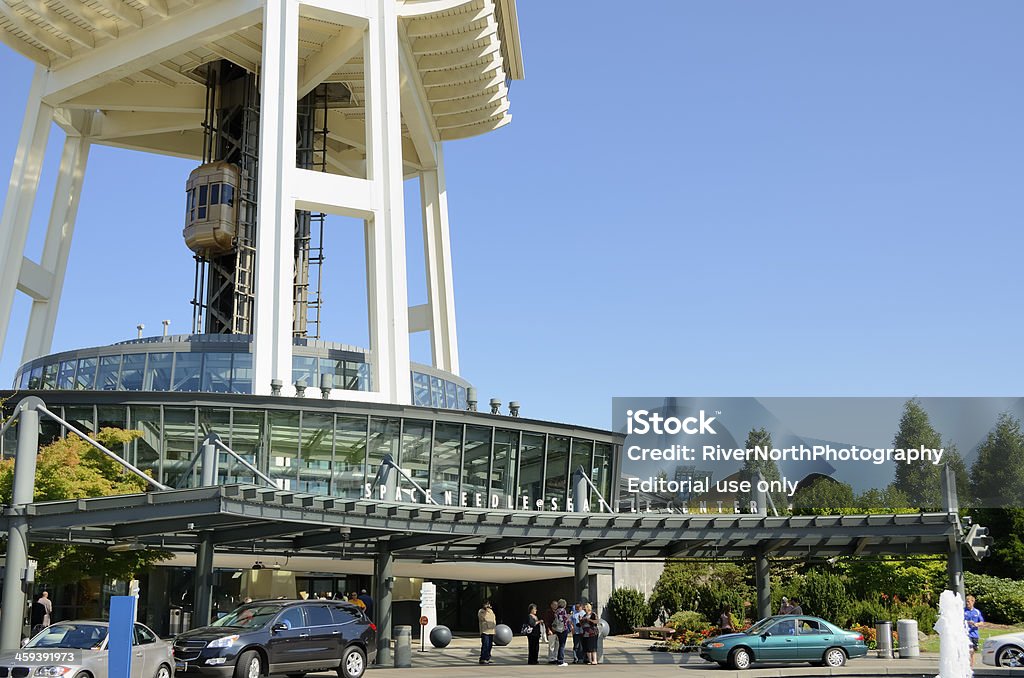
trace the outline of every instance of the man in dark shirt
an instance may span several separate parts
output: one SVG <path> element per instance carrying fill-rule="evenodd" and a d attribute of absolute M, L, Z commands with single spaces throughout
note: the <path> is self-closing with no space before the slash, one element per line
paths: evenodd
<path fill-rule="evenodd" d="M 371 620 L 373 617 L 373 601 L 372 597 L 368 594 L 366 589 L 362 589 L 358 599 L 362 601 L 366 607 L 366 614 Z"/>
<path fill-rule="evenodd" d="M 558 600 L 552 600 L 548 608 L 541 613 L 540 617 L 544 624 L 545 630 L 543 640 L 548 643 L 548 664 L 558 664 L 557 656 L 558 646 L 558 637 L 553 628 L 555 623 L 556 611 L 558 607 Z"/>
<path fill-rule="evenodd" d="M 789 614 L 794 615 L 800 615 L 804 614 L 799 598 L 793 597 L 791 601 L 791 609 Z"/>

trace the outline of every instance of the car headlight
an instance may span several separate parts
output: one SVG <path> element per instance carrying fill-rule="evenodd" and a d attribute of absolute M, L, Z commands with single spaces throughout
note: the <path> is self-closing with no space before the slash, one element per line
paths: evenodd
<path fill-rule="evenodd" d="M 212 648 L 223 648 L 230 647 L 239 639 L 239 635 L 232 635 L 213 640 L 206 646 Z"/>
<path fill-rule="evenodd" d="M 39 666 L 35 672 L 35 676 L 56 677 L 63 676 L 72 672 L 71 667 L 61 666 Z"/>
<path fill-rule="evenodd" d="M 984 644 L 984 648 L 991 648 L 997 645 L 998 641 L 994 640 L 986 640 Z"/>
<path fill-rule="evenodd" d="M 721 642 L 713 642 L 708 644 L 708 647 L 715 648 L 720 648 L 725 647 L 725 644 Z"/>

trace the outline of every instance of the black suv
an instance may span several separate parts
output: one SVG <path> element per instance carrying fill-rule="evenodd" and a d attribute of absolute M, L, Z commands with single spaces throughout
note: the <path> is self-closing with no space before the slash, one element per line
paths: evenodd
<path fill-rule="evenodd" d="M 326 601 L 265 600 L 243 605 L 208 626 L 191 630 L 176 637 L 173 644 L 175 671 L 179 676 L 222 678 L 258 678 L 273 674 L 286 674 L 291 678 L 301 678 L 306 672 L 336 670 L 340 678 L 360 678 L 376 653 L 376 627 L 358 607 L 344 602 Z"/>

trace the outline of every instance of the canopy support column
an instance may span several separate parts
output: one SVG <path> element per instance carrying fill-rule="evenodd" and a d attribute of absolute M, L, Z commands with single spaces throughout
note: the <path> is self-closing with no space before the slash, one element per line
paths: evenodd
<path fill-rule="evenodd" d="M 392 664 L 391 650 L 392 620 L 392 590 L 394 582 L 393 572 L 394 558 L 387 540 L 381 539 L 377 544 L 377 557 L 375 565 L 376 600 L 375 605 L 377 609 L 377 656 L 376 663 L 380 666 L 388 666 Z"/>

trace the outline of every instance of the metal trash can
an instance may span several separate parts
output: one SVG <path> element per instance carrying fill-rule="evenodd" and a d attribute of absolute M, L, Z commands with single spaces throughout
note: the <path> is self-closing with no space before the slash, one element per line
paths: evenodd
<path fill-rule="evenodd" d="M 889 659 L 893 659 L 892 632 L 892 622 L 879 620 L 875 622 L 876 638 L 877 645 L 876 650 L 878 658 Z"/>
<path fill-rule="evenodd" d="M 902 619 L 897 621 L 897 634 L 899 645 L 899 656 L 901 659 L 908 658 L 916 658 L 920 656 L 920 650 L 918 634 L 918 624 L 916 620 L 908 619 Z"/>
<path fill-rule="evenodd" d="M 412 634 L 412 626 L 395 626 L 393 630 L 394 650 L 394 668 L 410 668 L 412 652 L 411 648 Z"/>

